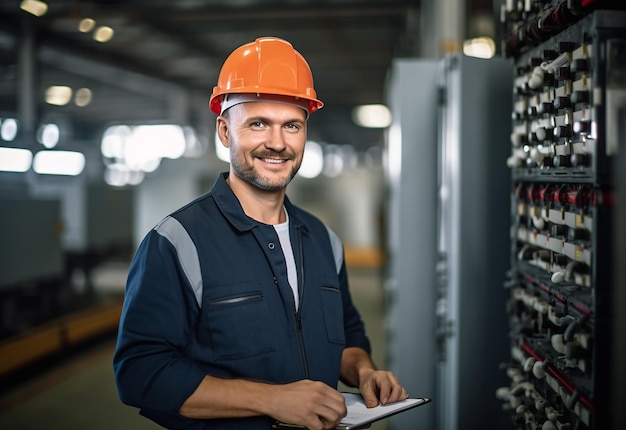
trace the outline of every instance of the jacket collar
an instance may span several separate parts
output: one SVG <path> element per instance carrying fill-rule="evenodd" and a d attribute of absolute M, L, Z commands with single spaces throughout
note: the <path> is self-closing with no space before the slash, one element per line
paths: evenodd
<path fill-rule="evenodd" d="M 263 224 L 247 216 L 244 211 L 237 197 L 227 183 L 228 172 L 222 172 L 215 181 L 211 190 L 211 194 L 218 207 L 226 219 L 235 227 L 242 232 Z M 290 224 L 297 228 L 307 226 L 297 217 L 298 208 L 292 204 L 286 196 L 284 204 L 290 218 Z"/>

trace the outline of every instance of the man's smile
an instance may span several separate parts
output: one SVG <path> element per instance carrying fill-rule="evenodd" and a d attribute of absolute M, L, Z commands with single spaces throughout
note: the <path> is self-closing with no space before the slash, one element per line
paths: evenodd
<path fill-rule="evenodd" d="M 281 164 L 286 162 L 288 160 L 284 159 L 280 159 L 266 158 L 261 158 L 261 160 L 267 163 L 274 164 Z"/>

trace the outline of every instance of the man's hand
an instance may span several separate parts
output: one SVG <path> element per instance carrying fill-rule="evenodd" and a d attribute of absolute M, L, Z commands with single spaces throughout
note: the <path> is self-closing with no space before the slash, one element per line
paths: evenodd
<path fill-rule="evenodd" d="M 334 429 L 347 413 L 344 397 L 336 390 L 323 383 L 309 380 L 304 380 L 284 385 L 277 385 L 275 390 L 268 399 L 269 403 L 267 414 L 282 422 L 304 426 L 311 430 L 319 430 Z"/>
<path fill-rule="evenodd" d="M 353 347 L 344 349 L 341 367 L 341 375 L 344 381 L 354 386 L 358 387 L 367 407 L 375 407 L 381 404 L 387 404 L 406 399 L 408 395 L 406 391 L 392 372 L 381 370 L 377 370 L 368 353 L 364 349 Z"/>
<path fill-rule="evenodd" d="M 375 407 L 381 404 L 386 404 L 395 402 L 406 399 L 408 396 L 407 392 L 393 373 L 388 371 L 368 369 L 360 372 L 359 390 L 367 407 Z"/>

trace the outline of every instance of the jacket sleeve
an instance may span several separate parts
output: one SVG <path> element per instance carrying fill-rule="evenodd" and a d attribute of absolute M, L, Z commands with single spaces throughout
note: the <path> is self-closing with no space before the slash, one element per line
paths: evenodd
<path fill-rule="evenodd" d="M 184 357 L 183 350 L 192 333 L 194 322 L 199 316 L 199 306 L 188 281 L 185 277 L 174 248 L 168 240 L 153 230 L 146 237 L 136 252 L 129 271 L 114 360 L 115 377 L 120 397 L 124 403 L 137 407 L 176 413 L 184 402 L 195 390 L 204 376 L 204 372 L 188 359 Z"/>

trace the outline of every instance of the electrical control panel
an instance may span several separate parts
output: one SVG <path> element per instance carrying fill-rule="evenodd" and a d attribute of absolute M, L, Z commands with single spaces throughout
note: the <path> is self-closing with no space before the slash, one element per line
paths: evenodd
<path fill-rule="evenodd" d="M 510 362 L 503 365 L 511 383 L 497 390 L 496 395 L 510 412 L 515 429 L 609 429 L 611 410 L 625 405 L 613 405 L 610 399 L 613 319 L 611 303 L 614 291 L 612 243 L 615 208 L 614 160 L 619 149 L 624 150 L 624 142 L 619 142 L 615 121 L 618 112 L 626 107 L 626 11 L 606 8 L 609 2 L 564 0 L 560 1 L 506 1 L 501 5 L 502 51 L 515 62 L 511 127 L 511 153 L 507 161 L 512 173 L 511 206 L 511 264 L 506 284 L 511 293 L 507 305 L 511 354 Z"/>

